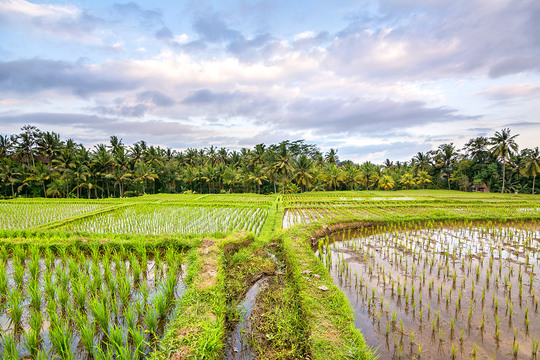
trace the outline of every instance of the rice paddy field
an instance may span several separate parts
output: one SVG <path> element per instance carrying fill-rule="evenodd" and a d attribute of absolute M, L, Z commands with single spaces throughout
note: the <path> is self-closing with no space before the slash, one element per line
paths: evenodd
<path fill-rule="evenodd" d="M 211 359 L 284 358 L 339 359 L 343 358 L 420 359 L 537 359 L 540 341 L 539 301 L 540 297 L 540 200 L 535 195 L 477 194 L 448 191 L 406 191 L 327 192 L 279 195 L 229 194 L 153 195 L 127 199 L 86 200 L 74 199 L 20 199 L 0 201 L 0 356 L 5 359 Z M 243 343 L 242 351 L 236 351 L 234 343 Z M 241 310 L 249 302 L 249 311 Z"/>

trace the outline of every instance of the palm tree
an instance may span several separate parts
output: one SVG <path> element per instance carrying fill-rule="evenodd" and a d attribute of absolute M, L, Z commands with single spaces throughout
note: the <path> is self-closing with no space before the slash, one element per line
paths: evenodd
<path fill-rule="evenodd" d="M 524 150 L 525 156 L 522 161 L 521 168 L 521 174 L 527 177 L 533 176 L 532 189 L 532 195 L 535 191 L 535 180 L 536 176 L 540 173 L 540 152 L 538 147 L 535 147 L 533 150 L 529 149 Z"/>
<path fill-rule="evenodd" d="M 458 154 L 453 143 L 448 144 L 443 144 L 439 146 L 435 158 L 437 167 L 441 168 L 442 171 L 447 180 L 448 184 L 448 188 L 450 191 L 450 176 L 452 167 L 455 165 L 457 158 Z"/>
<path fill-rule="evenodd" d="M 50 163 L 52 159 L 59 155 L 63 145 L 60 139 L 60 134 L 53 132 L 45 132 L 37 141 L 37 148 L 39 152 L 47 158 L 47 162 Z"/>
<path fill-rule="evenodd" d="M 499 132 L 497 131 L 494 136 L 490 138 L 490 144 L 492 147 L 488 150 L 502 163 L 503 169 L 503 179 L 501 193 L 504 193 L 505 187 L 505 169 L 506 163 L 509 159 L 512 154 L 518 151 L 518 146 L 514 139 L 520 134 L 510 136 L 510 128 L 506 128 Z"/>
<path fill-rule="evenodd" d="M 147 181 L 149 180 L 153 182 L 157 179 L 158 179 L 158 175 L 154 173 L 152 167 L 143 162 L 139 162 L 135 170 L 134 177 L 134 181 L 140 181 L 143 187 L 143 194 L 146 194 L 145 190 Z"/>
<path fill-rule="evenodd" d="M 280 146 L 276 161 L 273 165 L 273 169 L 276 174 L 281 174 L 283 184 L 282 187 L 282 193 L 285 194 L 285 189 L 286 181 L 293 169 L 291 162 L 290 154 L 286 146 Z"/>
<path fill-rule="evenodd" d="M 193 166 L 187 165 L 181 175 L 182 179 L 189 184 L 190 188 L 190 191 L 193 191 L 193 184 L 196 180 L 196 174 L 195 169 Z"/>
<path fill-rule="evenodd" d="M 124 181 L 128 180 L 132 177 L 131 173 L 127 172 L 127 170 L 121 167 L 115 167 L 113 171 L 105 176 L 112 179 L 113 181 L 114 179 L 114 187 L 118 186 L 119 190 L 119 196 L 122 197 L 124 196 Z"/>
<path fill-rule="evenodd" d="M 307 191 L 307 188 L 310 184 L 313 178 L 312 171 L 313 173 L 313 167 L 312 160 L 308 158 L 306 154 L 301 154 L 296 161 L 295 164 L 296 171 L 294 172 L 293 179 L 299 186 L 300 184 L 301 191 Z"/>
<path fill-rule="evenodd" d="M 107 178 L 107 175 L 111 170 L 113 168 L 114 162 L 110 152 L 109 152 L 104 144 L 100 144 L 96 146 L 96 151 L 93 153 L 91 161 L 91 166 L 96 169 L 96 176 L 102 179 L 102 184 L 101 188 L 102 196 L 103 198 L 103 182 L 105 183 L 107 190 L 107 197 L 111 196 L 110 195 L 109 182 Z"/>
<path fill-rule="evenodd" d="M 26 125 L 21 128 L 22 132 L 20 134 L 12 136 L 11 140 L 15 145 L 15 155 L 21 162 L 25 162 L 28 167 L 35 166 L 34 154 L 35 150 L 35 146 L 37 141 L 41 135 L 41 131 L 34 126 Z"/>
<path fill-rule="evenodd" d="M 406 189 L 409 190 L 409 187 L 416 184 L 415 183 L 413 176 L 409 173 L 405 173 L 400 179 L 400 183 L 406 186 Z"/>
<path fill-rule="evenodd" d="M 334 191 L 336 191 L 338 186 L 342 180 L 342 175 L 341 168 L 339 168 L 334 164 L 329 164 L 326 171 L 326 176 L 327 182 L 330 186 L 334 188 Z"/>
<path fill-rule="evenodd" d="M 31 167 L 31 175 L 24 180 L 25 184 L 30 181 L 35 181 L 42 184 L 43 189 L 44 197 L 47 198 L 46 187 L 46 181 L 51 178 L 51 173 L 47 165 L 40 162 L 39 161 L 36 165 Z"/>
<path fill-rule="evenodd" d="M 360 174 L 359 174 L 362 184 L 369 190 L 371 185 L 375 185 L 379 178 L 379 167 L 368 161 L 360 165 Z"/>
<path fill-rule="evenodd" d="M 431 183 L 431 177 L 428 173 L 427 171 L 420 171 L 415 179 L 416 183 L 419 185 L 421 185 L 423 190 L 425 189 L 425 184 L 427 183 Z"/>
<path fill-rule="evenodd" d="M 416 167 L 420 168 L 421 171 L 425 171 L 427 167 L 431 165 L 431 158 L 429 154 L 430 153 L 425 153 L 419 152 L 415 155 L 413 159 L 415 162 Z"/>
<path fill-rule="evenodd" d="M 222 179 L 224 184 L 229 186 L 229 193 L 233 193 L 233 187 L 236 182 L 237 178 L 237 174 L 234 167 L 232 166 L 227 166 L 223 172 L 222 175 Z"/>
<path fill-rule="evenodd" d="M 349 189 L 352 190 L 358 185 L 360 178 L 360 171 L 358 166 L 353 163 L 349 161 L 348 161 L 344 167 L 343 168 L 343 180 Z"/>
<path fill-rule="evenodd" d="M 325 156 L 325 160 L 330 164 L 336 165 L 339 160 L 337 153 L 338 151 L 332 148 L 331 148 Z"/>
<path fill-rule="evenodd" d="M 265 175 L 263 170 L 263 166 L 258 164 L 257 166 L 256 164 L 252 172 L 249 177 L 249 180 L 253 182 L 257 185 L 258 190 L 258 194 L 260 194 L 260 187 L 265 179 L 266 180 L 267 180 L 267 176 Z"/>
<path fill-rule="evenodd" d="M 485 152 L 488 145 L 490 144 L 488 138 L 484 137 L 478 137 L 476 138 L 470 139 L 465 145 L 463 149 L 468 155 L 471 159 L 476 160 L 481 154 Z"/>
<path fill-rule="evenodd" d="M 4 136 L 0 135 L 0 159 L 3 158 L 7 157 L 11 155 L 12 149 L 13 144 L 11 139 L 10 136 L 6 135 Z"/>
<path fill-rule="evenodd" d="M 379 183 L 379 188 L 382 188 L 386 191 L 391 189 L 394 187 L 395 183 L 393 179 L 390 175 L 384 175 L 380 178 Z"/>
<path fill-rule="evenodd" d="M 251 154 L 250 159 L 250 164 L 253 169 L 256 165 L 264 165 L 265 161 L 264 162 L 265 149 L 265 145 L 263 144 L 257 144 Z"/>
<path fill-rule="evenodd" d="M 0 165 L 0 177 L 2 180 L 2 182 L 6 182 L 10 184 L 11 188 L 12 198 L 15 198 L 14 191 L 14 185 L 22 181 L 19 178 L 21 175 L 17 168 L 17 163 L 8 158 L 2 158 Z"/>

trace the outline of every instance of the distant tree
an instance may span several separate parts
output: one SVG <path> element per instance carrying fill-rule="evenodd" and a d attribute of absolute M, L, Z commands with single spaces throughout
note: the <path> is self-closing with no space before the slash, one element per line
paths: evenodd
<path fill-rule="evenodd" d="M 535 181 L 536 177 L 540 172 L 540 152 L 538 147 L 535 147 L 533 150 L 529 149 L 525 149 L 525 155 L 522 161 L 521 166 L 521 171 L 522 175 L 527 177 L 533 176 L 532 187 L 532 194 L 536 193 L 535 192 Z"/>
<path fill-rule="evenodd" d="M 500 132 L 497 131 L 494 136 L 490 138 L 490 145 L 492 145 L 489 151 L 501 162 L 503 169 L 503 173 L 501 194 L 505 192 L 505 175 L 506 163 L 509 159 L 511 155 L 518 151 L 518 146 L 514 139 L 520 134 L 518 134 L 511 136 L 509 128 L 505 128 Z"/>
<path fill-rule="evenodd" d="M 403 175 L 402 176 L 399 182 L 404 185 L 405 185 L 408 191 L 410 186 L 414 186 L 416 184 L 412 175 L 413 174 L 407 173 Z"/>
<path fill-rule="evenodd" d="M 442 172 L 447 180 L 448 186 L 449 191 L 450 189 L 450 179 L 452 168 L 456 163 L 457 158 L 458 154 L 453 143 L 448 144 L 443 144 L 439 146 L 435 156 L 436 166 L 441 169 Z"/>
<path fill-rule="evenodd" d="M 379 180 L 379 188 L 381 188 L 385 190 L 385 191 L 390 190 L 394 187 L 395 183 L 393 179 L 390 175 L 383 175 Z"/>
<path fill-rule="evenodd" d="M 421 186 L 422 186 L 422 189 L 425 189 L 425 184 L 427 183 L 431 183 L 431 177 L 428 173 L 427 171 L 420 171 L 415 179 L 416 183 Z"/>
<path fill-rule="evenodd" d="M 325 157 L 325 160 L 330 164 L 334 164 L 334 165 L 338 163 L 339 159 L 337 155 L 337 150 L 331 148 L 328 152 Z"/>

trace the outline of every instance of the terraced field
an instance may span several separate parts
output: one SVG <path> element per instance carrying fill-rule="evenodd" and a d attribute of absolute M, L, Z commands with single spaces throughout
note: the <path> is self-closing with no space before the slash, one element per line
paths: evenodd
<path fill-rule="evenodd" d="M 377 346 L 381 358 L 535 358 L 539 344 L 538 312 L 540 199 L 530 195 L 473 194 L 450 191 L 414 191 L 327 192 L 279 195 L 154 195 L 137 198 L 104 200 L 22 199 L 0 202 L 0 353 L 4 359 L 34 358 L 93 359 L 180 359 L 307 358 L 316 359 L 373 358 Z"/>

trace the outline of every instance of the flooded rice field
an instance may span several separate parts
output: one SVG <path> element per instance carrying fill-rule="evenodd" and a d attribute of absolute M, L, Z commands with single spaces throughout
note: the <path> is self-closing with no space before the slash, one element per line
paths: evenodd
<path fill-rule="evenodd" d="M 446 223 L 422 227 L 418 225 L 378 227 L 354 232 L 349 231 L 321 239 L 316 253 L 329 269 L 334 281 L 346 295 L 354 309 L 356 326 L 361 330 L 368 344 L 377 349 L 381 359 L 535 359 L 538 354 L 540 338 L 539 293 L 540 230 L 536 224 L 522 223 L 505 226 L 489 223 Z"/>
<path fill-rule="evenodd" d="M 163 336 L 165 326 L 175 310 L 175 300 L 182 296 L 184 289 L 182 271 L 182 254 L 172 250 L 147 253 L 144 247 L 131 251 L 100 250 L 96 247 L 88 252 L 78 251 L 53 253 L 49 248 L 43 251 L 36 246 L 28 249 L 17 247 L 12 250 L 0 248 L 0 329 L 1 335 L 0 354 L 3 359 L 19 359 L 19 357 L 77 359 L 106 358 L 144 358 L 151 352 L 156 341 Z"/>

